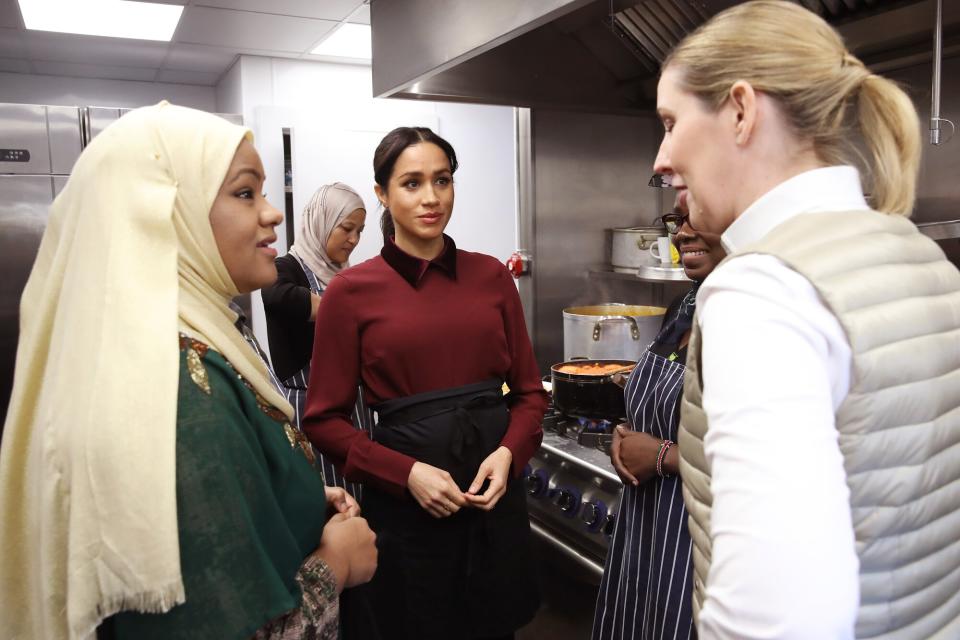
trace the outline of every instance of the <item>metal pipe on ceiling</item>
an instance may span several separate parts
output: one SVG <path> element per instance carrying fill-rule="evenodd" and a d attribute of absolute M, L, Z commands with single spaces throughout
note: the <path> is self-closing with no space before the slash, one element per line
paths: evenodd
<path fill-rule="evenodd" d="M 936 7 L 936 20 L 934 30 L 932 93 L 930 128 L 930 144 L 939 145 L 942 141 L 942 136 L 940 112 L 941 69 L 942 55 L 942 0 L 937 0 Z"/>

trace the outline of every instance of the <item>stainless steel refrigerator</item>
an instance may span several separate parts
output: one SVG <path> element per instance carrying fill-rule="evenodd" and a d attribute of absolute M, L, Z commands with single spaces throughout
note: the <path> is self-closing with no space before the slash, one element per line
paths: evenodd
<path fill-rule="evenodd" d="M 76 107 L 0 104 L 0 410 L 0 430 L 4 421 L 12 385 L 19 324 L 19 300 L 34 261 L 52 201 L 64 186 L 83 145 L 82 110 Z"/>
<path fill-rule="evenodd" d="M 19 301 L 34 261 L 45 226 L 50 205 L 65 184 L 83 147 L 107 126 L 130 109 L 113 107 L 67 107 L 0 103 L 0 413 L 0 439 L 12 387 L 19 325 Z M 242 116 L 235 114 L 216 114 L 236 124 L 242 124 Z M 249 296 L 242 296 L 238 301 L 250 317 Z"/>

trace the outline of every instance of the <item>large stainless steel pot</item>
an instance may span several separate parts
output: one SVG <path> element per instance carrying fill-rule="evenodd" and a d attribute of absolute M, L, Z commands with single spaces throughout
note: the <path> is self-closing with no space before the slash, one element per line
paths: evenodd
<path fill-rule="evenodd" d="M 659 261 L 649 251 L 650 246 L 656 244 L 657 238 L 667 235 L 664 227 L 650 226 L 639 227 L 619 228 L 611 229 L 611 265 L 616 270 L 635 271 L 640 266 L 659 266 Z"/>
<path fill-rule="evenodd" d="M 662 307 L 629 305 L 617 303 L 607 303 L 601 305 L 570 307 L 563 310 L 564 335 L 564 360 L 577 358 L 600 359 L 621 359 L 637 361 L 658 333 L 666 309 Z"/>
<path fill-rule="evenodd" d="M 635 360 L 612 359 L 594 360 L 582 360 L 578 359 L 552 365 L 551 370 L 552 393 L 554 408 L 566 415 L 618 421 L 626 417 L 624 394 L 622 383 L 623 373 L 596 375 L 564 372 L 559 369 L 567 365 L 602 364 L 619 364 L 624 368 L 636 364 Z"/>

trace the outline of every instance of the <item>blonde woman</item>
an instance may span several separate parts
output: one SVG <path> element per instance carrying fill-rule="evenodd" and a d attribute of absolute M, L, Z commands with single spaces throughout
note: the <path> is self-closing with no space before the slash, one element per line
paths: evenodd
<path fill-rule="evenodd" d="M 0 627 L 4 638 L 43 639 L 257 638 L 263 640 L 338 637 L 338 594 L 344 587 L 369 581 L 377 564 L 373 533 L 342 490 L 324 489 L 307 440 L 290 426 L 291 407 L 269 381 L 263 362 L 234 326 L 237 316 L 228 306 L 232 296 L 259 288 L 276 278 L 271 242 L 282 215 L 263 198 L 264 169 L 247 130 L 208 114 L 163 103 L 133 111 L 105 130 L 81 155 L 65 188 L 53 204 L 48 225 L 22 299 L 16 378 L 0 456 L 0 584 Z"/>
<path fill-rule="evenodd" d="M 907 95 L 894 84 L 870 72 L 822 19 L 791 2 L 763 0 L 741 4 L 717 15 L 680 44 L 665 61 L 658 89 L 658 112 L 666 131 L 654 166 L 699 203 L 690 220 L 694 228 L 719 234 L 729 256 L 701 286 L 689 351 L 679 439 L 684 494 L 694 546 L 694 612 L 701 638 L 960 638 L 960 280 L 960 274 L 934 242 L 922 236 L 907 218 L 913 207 L 920 150 L 918 117 Z"/>

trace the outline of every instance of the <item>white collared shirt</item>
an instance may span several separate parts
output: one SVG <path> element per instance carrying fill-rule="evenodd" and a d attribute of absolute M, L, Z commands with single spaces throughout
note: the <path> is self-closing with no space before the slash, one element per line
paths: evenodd
<path fill-rule="evenodd" d="M 858 569 L 846 480 L 834 414 L 850 389 L 851 349 L 837 318 L 824 306 L 810 282 L 770 255 L 743 255 L 714 270 L 699 290 L 697 305 L 702 337 L 703 404 L 709 423 L 704 449 L 712 470 L 712 558 L 699 625 L 700 640 L 769 638 L 831 640 L 853 638 L 859 598 Z M 763 238 L 776 226 L 803 213 L 867 209 L 857 171 L 852 166 L 835 166 L 808 171 L 783 182 L 753 203 L 720 238 L 728 253 L 734 253 Z"/>

